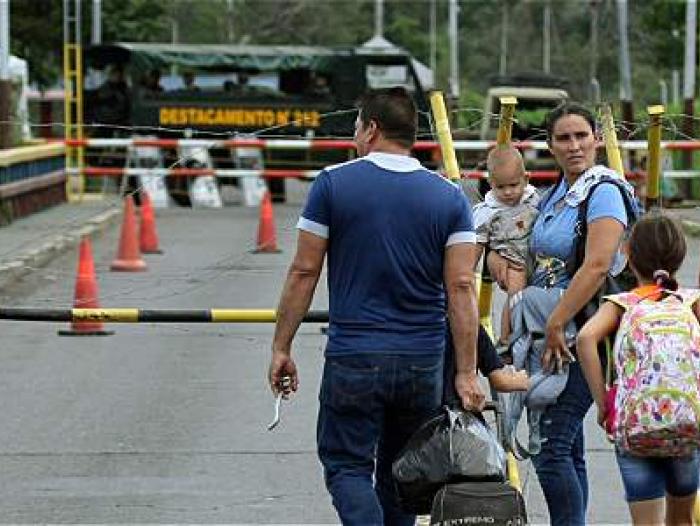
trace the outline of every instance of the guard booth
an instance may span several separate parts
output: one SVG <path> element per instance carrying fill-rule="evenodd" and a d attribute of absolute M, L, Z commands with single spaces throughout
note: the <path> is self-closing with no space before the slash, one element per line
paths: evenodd
<path fill-rule="evenodd" d="M 402 85 L 412 93 L 420 111 L 419 134 L 430 134 L 428 102 L 411 56 L 399 48 L 373 50 L 366 47 L 274 46 L 182 45 L 145 43 L 116 43 L 87 47 L 85 51 L 86 77 L 95 78 L 92 71 L 102 72 L 103 84 L 85 88 L 85 123 L 101 125 L 89 129 L 102 136 L 113 136 L 110 126 L 123 131 L 125 126 L 162 138 L 182 137 L 188 129 L 194 138 L 232 138 L 239 135 L 251 137 L 303 139 L 316 138 L 352 138 L 356 116 L 355 103 L 368 88 Z M 217 151 L 211 150 L 208 159 L 198 157 L 197 162 L 216 168 L 248 167 L 316 169 L 328 164 L 347 160 L 347 152 L 334 150 Z M 267 184 L 275 201 L 285 200 L 285 179 L 268 179 Z M 219 184 L 244 185 L 243 194 L 251 196 L 255 193 L 249 182 L 221 178 Z M 167 186 L 173 198 L 189 190 L 182 181 Z M 180 152 L 164 152 L 165 167 L 176 161 Z"/>

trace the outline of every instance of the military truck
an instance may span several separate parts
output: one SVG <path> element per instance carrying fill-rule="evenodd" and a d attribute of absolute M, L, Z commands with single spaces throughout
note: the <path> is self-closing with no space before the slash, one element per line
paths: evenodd
<path fill-rule="evenodd" d="M 257 137 L 351 138 L 353 134 L 356 101 L 367 89 L 401 85 L 411 92 L 420 111 L 419 133 L 429 132 L 428 101 L 411 56 L 399 48 L 375 49 L 364 47 L 333 48 L 317 46 L 191 45 L 140 43 L 116 43 L 89 47 L 84 51 L 88 73 L 99 70 L 106 79 L 101 85 L 85 86 L 85 121 L 97 135 L 130 135 L 132 131 L 165 137 L 172 136 L 221 137 L 252 134 Z M 278 151 L 263 152 L 265 168 L 288 167 L 309 169 L 347 159 L 347 151 Z M 224 151 L 211 153 L 216 167 L 228 168 L 237 164 L 236 156 Z M 268 180 L 274 198 L 281 200 L 284 193 L 284 179 Z"/>
<path fill-rule="evenodd" d="M 544 120 L 547 112 L 569 99 L 569 83 L 566 79 L 540 73 L 522 73 L 506 76 L 498 76 L 491 79 L 484 103 L 484 116 L 481 127 L 480 137 L 485 140 L 495 139 L 498 127 L 498 119 L 500 111 L 500 98 L 506 96 L 515 96 L 518 101 L 513 128 L 513 138 L 517 140 L 543 140 L 545 127 Z"/>

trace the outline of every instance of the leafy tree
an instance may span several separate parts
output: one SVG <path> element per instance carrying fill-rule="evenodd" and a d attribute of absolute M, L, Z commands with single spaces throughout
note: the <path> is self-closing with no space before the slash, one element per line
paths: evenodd
<path fill-rule="evenodd" d="M 171 42 L 173 27 L 177 27 L 178 41 L 184 43 L 231 43 L 354 46 L 368 40 L 374 33 L 374 0 L 168 0 L 102 0 L 104 41 L 144 41 Z M 459 51 L 462 89 L 484 94 L 490 79 L 499 69 L 502 6 L 507 5 L 510 13 L 508 71 L 540 71 L 542 67 L 542 27 L 544 0 L 459 0 Z M 685 19 L 685 0 L 646 0 L 629 3 L 629 32 L 635 106 L 642 107 L 659 99 L 659 79 L 670 79 L 672 69 L 682 69 Z M 10 0 L 12 51 L 28 60 L 32 79 L 42 86 L 50 85 L 60 78 L 62 70 L 63 4 L 62 0 Z M 589 95 L 591 1 L 552 1 L 551 62 L 552 73 L 570 78 L 576 98 L 586 99 Z M 385 35 L 387 39 L 411 52 L 418 60 L 429 63 L 430 41 L 429 30 L 430 0 L 385 0 Z M 617 15 L 615 0 L 598 0 L 598 28 L 597 75 L 604 100 L 617 100 L 619 91 Z M 449 69 L 449 42 L 447 32 L 448 1 L 437 0 L 437 82 L 445 88 Z M 83 43 L 89 42 L 91 1 L 82 0 Z"/>
<path fill-rule="evenodd" d="M 102 30 L 104 42 L 120 41 L 153 42 L 162 41 L 164 33 L 169 32 L 170 22 L 167 17 L 166 4 L 160 0 L 103 0 L 102 5 Z M 88 18 L 83 28 L 87 43 L 89 38 L 90 18 Z M 91 3 L 83 0 L 83 5 L 90 9 Z"/>
<path fill-rule="evenodd" d="M 62 77 L 63 31 L 63 2 L 59 0 L 15 0 L 10 2 L 11 51 L 28 61 L 31 81 L 43 88 L 54 84 Z M 102 4 L 102 32 L 104 42 L 116 40 L 149 41 L 160 40 L 169 24 L 161 0 L 104 0 Z M 91 26 L 91 2 L 84 0 L 81 4 L 81 42 L 85 44 L 90 42 Z"/>
<path fill-rule="evenodd" d="M 11 52 L 27 60 L 31 80 L 36 82 L 43 87 L 53 84 L 58 77 L 62 66 L 63 30 L 62 3 L 51 0 L 35 0 L 31 2 L 10 1 L 10 22 Z M 41 12 L 41 16 L 36 15 Z"/>

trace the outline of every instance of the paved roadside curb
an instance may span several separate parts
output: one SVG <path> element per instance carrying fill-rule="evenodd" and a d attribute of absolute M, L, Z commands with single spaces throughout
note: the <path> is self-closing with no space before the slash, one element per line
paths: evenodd
<path fill-rule="evenodd" d="M 700 223 L 698 222 L 685 219 L 681 219 L 681 224 L 685 233 L 689 236 L 695 238 L 700 237 Z"/>
<path fill-rule="evenodd" d="M 122 213 L 121 209 L 116 207 L 91 217 L 86 220 L 83 226 L 74 230 L 70 233 L 58 235 L 47 241 L 43 241 L 38 246 L 19 253 L 10 260 L 0 262 L 0 290 L 15 281 L 36 269 L 44 266 L 58 255 L 78 246 L 81 236 L 99 234 L 118 219 Z"/>
<path fill-rule="evenodd" d="M 695 207 L 673 208 L 664 208 L 662 212 L 667 213 L 677 219 L 680 223 L 687 237 L 698 238 L 700 237 L 700 206 L 693 206 Z"/>

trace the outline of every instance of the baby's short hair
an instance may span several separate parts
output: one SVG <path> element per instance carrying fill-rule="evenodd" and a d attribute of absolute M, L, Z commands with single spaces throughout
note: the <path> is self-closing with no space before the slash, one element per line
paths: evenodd
<path fill-rule="evenodd" d="M 510 161 L 514 161 L 520 165 L 523 176 L 526 173 L 522 156 L 519 150 L 510 144 L 506 144 L 504 145 L 497 145 L 491 148 L 487 157 L 487 169 L 490 177 L 496 167 Z"/>

